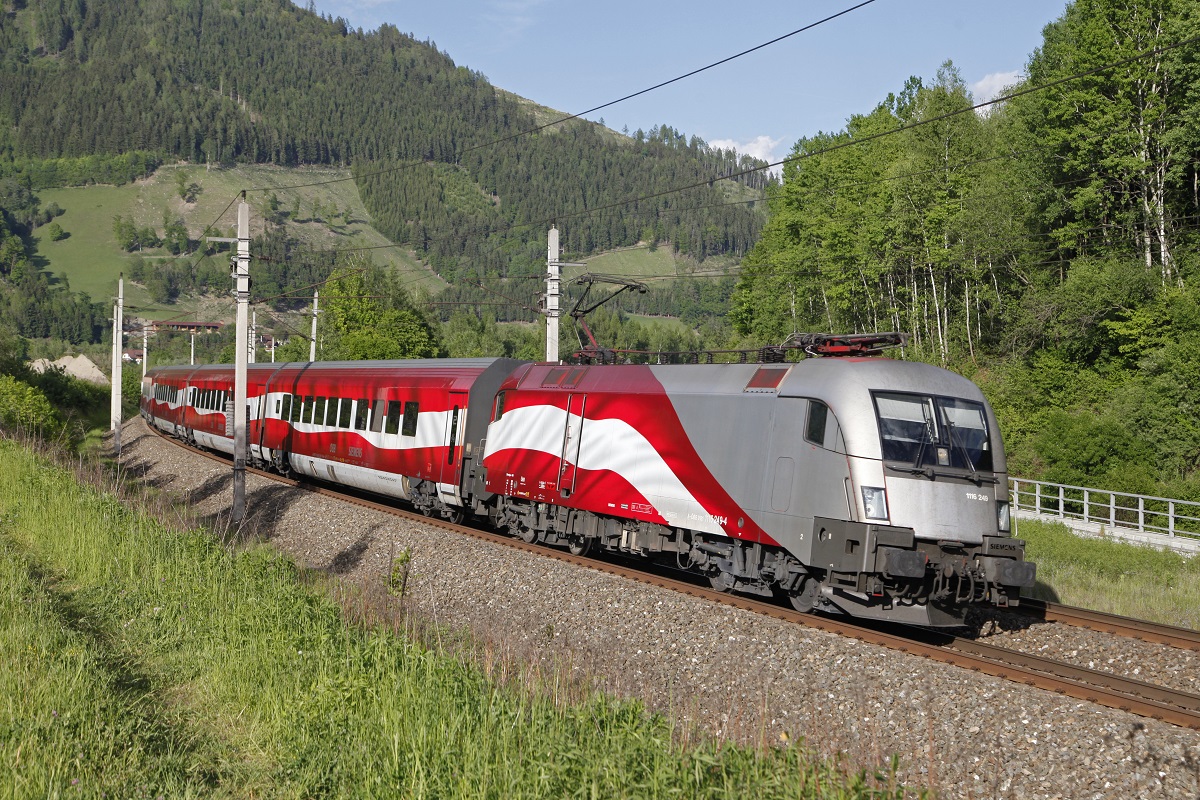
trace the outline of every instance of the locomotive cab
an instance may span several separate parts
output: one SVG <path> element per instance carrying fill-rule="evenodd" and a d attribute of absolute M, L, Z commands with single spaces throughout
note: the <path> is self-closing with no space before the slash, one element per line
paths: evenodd
<path fill-rule="evenodd" d="M 987 604 L 1004 607 L 1018 604 L 1020 589 L 1034 585 L 1035 566 L 1024 560 L 1024 542 L 1012 538 L 1004 454 L 993 413 L 975 385 L 960 377 L 931 366 L 907 364 L 903 371 L 894 369 L 895 362 L 880 361 L 870 364 L 831 364 L 820 372 L 854 372 L 856 380 L 827 382 L 844 390 L 828 404 L 843 417 L 849 473 L 845 486 L 848 514 L 825 513 L 814 508 L 812 531 L 789 549 L 811 568 L 809 578 L 819 580 L 819 597 L 811 588 L 792 602 L 840 610 L 859 617 L 876 617 L 928 625 L 959 625 L 970 605 Z"/>

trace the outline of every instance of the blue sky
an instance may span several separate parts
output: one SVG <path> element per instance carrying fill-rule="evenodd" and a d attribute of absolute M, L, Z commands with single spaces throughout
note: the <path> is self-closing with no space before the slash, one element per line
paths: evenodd
<path fill-rule="evenodd" d="M 589 115 L 616 130 L 644 128 L 664 123 L 713 144 L 775 160 L 786 156 L 798 138 L 841 128 L 850 114 L 867 112 L 891 92 L 899 91 L 910 74 L 932 80 L 941 62 L 952 60 L 979 100 L 988 98 L 1022 71 L 1030 54 L 1040 44 L 1042 27 L 1062 15 L 1066 0 L 878 0 L 843 17 L 676 84 Z M 459 64 L 483 73 L 493 84 L 568 114 L 597 106 L 755 46 L 854 5 L 858 0 L 692 0 L 686 3 L 613 0 L 315 0 L 318 12 L 346 18 L 352 25 L 370 31 L 386 21 L 421 40 L 431 40 Z"/>

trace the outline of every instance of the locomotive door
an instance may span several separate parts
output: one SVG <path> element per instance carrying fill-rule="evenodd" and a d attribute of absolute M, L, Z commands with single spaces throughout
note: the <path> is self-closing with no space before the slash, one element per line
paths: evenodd
<path fill-rule="evenodd" d="M 462 441 L 464 430 L 468 396 L 466 392 L 452 391 L 449 393 L 450 407 L 447 416 L 444 443 L 447 449 L 447 454 L 442 463 L 441 476 L 441 483 L 457 485 L 461 459 Z"/>
<path fill-rule="evenodd" d="M 586 396 L 582 394 L 572 394 L 568 396 L 563 442 L 557 488 L 563 497 L 567 497 L 573 491 L 580 451 Z"/>

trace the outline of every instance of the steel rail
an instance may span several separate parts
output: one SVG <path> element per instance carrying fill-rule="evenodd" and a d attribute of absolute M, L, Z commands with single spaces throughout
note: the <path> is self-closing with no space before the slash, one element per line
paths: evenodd
<path fill-rule="evenodd" d="M 1147 621 L 1040 600 L 1022 598 L 1021 603 L 1014 611 L 1047 622 L 1056 622 L 1118 636 L 1200 652 L 1200 631 L 1164 624 Z"/>
<path fill-rule="evenodd" d="M 356 493 L 289 478 L 248 466 L 246 471 L 276 482 L 409 520 L 417 521 L 490 543 L 598 571 L 785 621 L 1018 683 L 1195 730 L 1200 730 L 1200 697 L 1107 673 L 985 644 L 939 632 L 894 625 L 904 633 L 891 633 L 871 625 L 805 613 L 745 596 L 720 592 L 681 580 L 587 556 L 575 556 L 566 551 L 424 515 L 360 496 Z M 191 446 L 146 425 L 151 432 L 188 451 L 227 465 L 229 459 Z"/>

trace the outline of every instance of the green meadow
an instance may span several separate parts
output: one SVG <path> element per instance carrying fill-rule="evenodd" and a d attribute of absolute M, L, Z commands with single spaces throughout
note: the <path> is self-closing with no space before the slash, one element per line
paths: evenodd
<path fill-rule="evenodd" d="M 99 185 L 38 191 L 42 207 L 54 202 L 66 212 L 55 220 L 69 235 L 56 243 L 45 235 L 45 226 L 34 231 L 42 267 L 97 300 L 115 297 L 118 273 L 127 272 L 132 254 L 119 248 L 113 229 L 114 216 L 132 217 L 139 227 L 153 226 L 161 235 L 164 213 L 185 220 L 191 239 L 198 240 L 211 225 L 208 236 L 233 237 L 236 233 L 236 200 L 241 190 L 248 189 L 252 235 L 261 234 L 272 193 L 285 217 L 288 234 L 316 249 L 388 245 L 388 240 L 372 227 L 353 180 L 290 189 L 286 187 L 350 177 L 349 171 L 329 168 L 286 169 L 255 165 L 219 168 L 180 164 L 160 167 L 151 178 L 122 186 Z M 370 251 L 375 259 L 411 277 L 413 286 L 435 292 L 445 285 L 404 247 L 386 247 Z M 156 305 L 142 288 L 126 282 L 127 303 L 154 313 L 179 310 L 179 305 L 194 305 L 190 300 L 174 306 Z M 201 188 L 194 203 L 185 203 L 178 194 L 177 173 L 182 172 Z M 172 258 L 164 249 L 152 249 L 138 254 L 150 261 Z M 314 201 L 322 211 L 321 218 L 313 219 Z M 337 208 L 337 217 L 328 212 Z"/>
<path fill-rule="evenodd" d="M 359 600 L 322 576 L 302 570 L 264 544 L 231 545 L 211 532 L 182 526 L 170 505 L 101 468 L 76 462 L 68 468 L 4 439 L 0 443 L 0 672 L 0 762 L 0 798 L 89 797 L 740 798 L 898 798 L 915 795 L 894 784 L 894 764 L 874 773 L 848 773 L 840 760 L 821 760 L 800 745 L 744 747 L 699 736 L 632 703 L 578 690 L 565 692 L 555 678 L 528 668 L 495 670 L 464 650 L 436 647 L 392 619 L 354 617 Z M 147 513 L 158 501 L 161 515 Z"/>
<path fill-rule="evenodd" d="M 1061 524 L 1020 519 L 1016 535 L 1026 541 L 1026 557 L 1038 565 L 1038 584 L 1032 593 L 1037 598 L 1150 621 L 1200 629 L 1200 556 L 1191 558 L 1169 551 L 1108 539 L 1079 538 Z"/>

